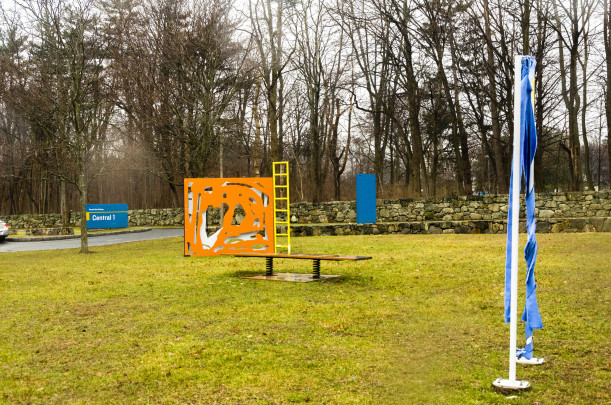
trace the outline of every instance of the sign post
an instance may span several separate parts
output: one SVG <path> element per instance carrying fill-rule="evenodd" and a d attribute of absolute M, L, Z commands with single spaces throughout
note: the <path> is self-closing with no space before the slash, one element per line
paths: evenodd
<path fill-rule="evenodd" d="M 356 188 L 357 192 L 356 201 L 357 224 L 375 223 L 377 222 L 376 217 L 376 178 L 374 174 L 356 174 Z"/>
<path fill-rule="evenodd" d="M 86 204 L 86 213 L 87 229 L 125 228 L 128 227 L 128 208 L 127 204 Z"/>

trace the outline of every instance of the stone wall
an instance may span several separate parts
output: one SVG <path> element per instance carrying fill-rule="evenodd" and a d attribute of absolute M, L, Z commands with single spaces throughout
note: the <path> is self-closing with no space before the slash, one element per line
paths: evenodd
<path fill-rule="evenodd" d="M 356 225 L 356 202 L 291 203 L 291 218 L 293 235 L 324 235 L 398 233 L 504 233 L 507 215 L 507 195 L 485 195 L 422 200 L 418 199 L 377 200 L 377 224 Z M 543 233 L 556 232 L 611 232 L 611 195 L 609 191 L 596 192 L 545 194 L 536 195 L 537 232 Z M 129 226 L 184 226 L 183 209 L 173 209 L 129 210 Z M 59 214 L 10 216 L 2 218 L 14 229 L 61 227 L 61 218 Z M 71 223 L 77 227 L 80 223 L 80 215 L 72 212 Z M 211 223 L 218 223 L 218 209 L 210 212 Z M 522 220 L 521 228 L 525 227 Z"/>
<path fill-rule="evenodd" d="M 426 221 L 404 222 L 390 222 L 371 224 L 298 224 L 292 225 L 291 230 L 293 236 L 347 235 L 408 234 L 485 234 L 506 233 L 506 220 L 485 220 L 469 221 Z M 611 232 L 611 218 L 596 218 L 553 219 L 537 221 L 537 233 L 567 233 L 590 232 Z M 526 228 L 526 220 L 521 220 L 520 225 L 520 232 L 524 233 Z"/>
<path fill-rule="evenodd" d="M 503 220 L 507 218 L 508 204 L 508 195 L 487 195 L 485 196 L 468 196 L 439 199 L 417 200 L 411 199 L 389 200 L 377 200 L 377 222 L 447 221 L 480 220 Z M 542 219 L 557 218 L 611 217 L 611 197 L 609 191 L 594 192 L 551 194 L 537 194 L 535 198 L 536 202 L 535 216 Z M 351 223 L 356 222 L 356 202 L 329 202 L 320 204 L 304 203 L 291 204 L 292 222 L 301 224 L 316 223 Z M 520 217 L 524 217 L 523 211 Z"/>
<path fill-rule="evenodd" d="M 129 226 L 182 226 L 184 221 L 183 214 L 183 209 L 152 209 L 132 210 L 128 211 L 128 216 Z M 49 228 L 62 226 L 60 214 L 25 214 L 21 215 L 17 215 L 1 217 L 11 228 L 18 229 Z M 75 226 L 80 226 L 80 213 L 72 212 L 70 218 L 70 223 Z"/>

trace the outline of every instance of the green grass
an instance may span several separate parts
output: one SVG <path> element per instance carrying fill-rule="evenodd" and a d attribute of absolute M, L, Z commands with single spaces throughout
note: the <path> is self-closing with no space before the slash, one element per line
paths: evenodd
<path fill-rule="evenodd" d="M 545 329 L 536 332 L 535 353 L 547 361 L 540 367 L 518 366 L 518 378 L 528 380 L 534 388 L 510 398 L 491 389 L 493 379 L 507 377 L 508 325 L 503 324 L 504 235 L 430 235 L 293 238 L 295 253 L 370 254 L 375 260 L 360 262 L 322 262 L 323 273 L 345 275 L 333 281 L 303 284 L 246 280 L 237 276 L 263 272 L 263 259 L 235 258 L 182 258 L 182 238 L 94 248 L 95 254 L 79 255 L 76 250 L 0 254 L 0 403 L 65 404 L 159 403 L 250 404 L 323 403 L 329 404 L 486 403 L 512 404 L 609 403 L 611 234 L 538 234 L 539 256 L 537 267 L 538 296 Z M 310 272 L 310 261 L 275 260 L 277 271 Z"/>

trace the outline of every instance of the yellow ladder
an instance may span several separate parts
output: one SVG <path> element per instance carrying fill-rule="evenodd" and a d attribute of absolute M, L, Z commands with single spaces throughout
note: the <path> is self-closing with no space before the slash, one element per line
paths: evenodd
<path fill-rule="evenodd" d="M 291 251 L 290 232 L 289 189 L 289 182 L 288 161 L 282 162 L 273 162 L 273 186 L 274 190 L 273 209 L 274 209 L 275 253 L 278 253 L 279 248 L 286 248 L 289 255 Z M 281 244 L 280 238 L 287 243 Z M 284 233 L 284 227 L 286 230 Z"/>

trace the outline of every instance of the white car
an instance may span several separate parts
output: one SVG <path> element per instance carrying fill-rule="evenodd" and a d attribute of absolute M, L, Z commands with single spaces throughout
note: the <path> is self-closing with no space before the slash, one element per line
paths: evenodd
<path fill-rule="evenodd" d="M 4 241 L 4 239 L 8 236 L 9 232 L 8 224 L 2 221 L 0 221 L 0 242 Z"/>

